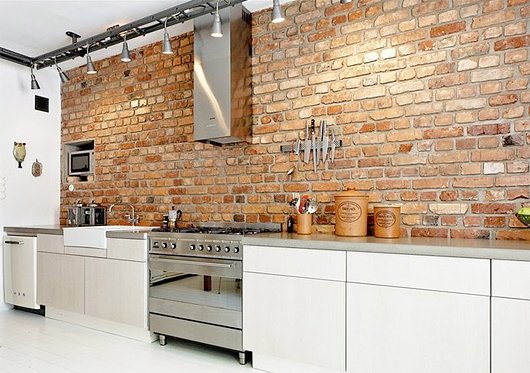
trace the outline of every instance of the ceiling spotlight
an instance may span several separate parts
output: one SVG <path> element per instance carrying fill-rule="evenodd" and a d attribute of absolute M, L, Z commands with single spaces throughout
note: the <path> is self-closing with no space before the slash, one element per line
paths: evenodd
<path fill-rule="evenodd" d="M 272 17 L 272 23 L 280 23 L 284 21 L 285 19 L 282 12 L 281 6 L 279 2 L 279 0 L 273 0 Z"/>
<path fill-rule="evenodd" d="M 121 57 L 121 61 L 124 62 L 130 62 L 131 60 L 130 54 L 126 40 L 126 36 L 124 36 L 124 40 L 122 50 Z"/>
<path fill-rule="evenodd" d="M 69 81 L 69 78 L 67 74 L 63 72 L 61 68 L 57 65 L 56 59 L 54 58 L 55 63 L 57 71 L 58 71 L 61 81 L 61 83 L 65 83 Z"/>
<path fill-rule="evenodd" d="M 340 3 L 343 4 L 351 2 L 353 0 L 340 0 Z"/>
<path fill-rule="evenodd" d="M 218 6 L 219 4 L 219 0 L 217 0 L 216 7 L 216 11 L 214 17 L 214 21 L 212 25 L 211 36 L 214 37 L 218 38 L 223 37 L 221 20 L 220 18 Z"/>
<path fill-rule="evenodd" d="M 33 72 L 33 64 L 31 67 L 31 90 L 40 89 L 40 86 L 37 81 Z"/>
<path fill-rule="evenodd" d="M 165 54 L 173 54 L 173 52 L 171 44 L 167 30 L 167 22 L 168 18 L 166 18 L 164 24 L 164 28 L 163 45 L 163 49 L 162 53 Z"/>
<path fill-rule="evenodd" d="M 89 54 L 89 44 L 87 47 L 87 74 L 96 74 L 97 72 L 97 71 L 94 66 L 91 58 Z"/>

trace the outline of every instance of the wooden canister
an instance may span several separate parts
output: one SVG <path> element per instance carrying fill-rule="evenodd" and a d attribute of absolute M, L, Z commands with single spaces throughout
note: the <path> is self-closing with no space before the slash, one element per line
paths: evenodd
<path fill-rule="evenodd" d="M 298 214 L 297 217 L 297 226 L 296 230 L 298 234 L 311 234 L 312 232 L 312 220 L 313 214 Z"/>
<path fill-rule="evenodd" d="M 335 215 L 336 219 L 335 234 L 341 236 L 366 236 L 367 232 L 367 224 L 368 196 L 360 192 L 350 190 L 337 194 L 335 197 Z"/>
<path fill-rule="evenodd" d="M 400 206 L 394 205 L 374 205 L 374 233 L 375 237 L 384 238 L 399 238 L 400 234 Z"/>

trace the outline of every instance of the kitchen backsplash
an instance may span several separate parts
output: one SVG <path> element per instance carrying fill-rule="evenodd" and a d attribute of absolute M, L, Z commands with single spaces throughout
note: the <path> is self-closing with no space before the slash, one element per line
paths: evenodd
<path fill-rule="evenodd" d="M 280 24 L 270 24 L 270 10 L 253 14 L 253 122 L 251 143 L 219 147 L 193 142 L 193 33 L 173 37 L 174 56 L 162 55 L 160 42 L 134 51 L 132 63 L 122 63 L 118 56 L 96 62 L 97 76 L 86 75 L 83 67 L 68 72 L 72 80 L 62 86 L 62 143 L 95 138 L 95 178 L 86 182 L 64 179 L 61 190 L 61 222 L 66 222 L 66 207 L 77 201 L 95 201 L 105 205 L 117 202 L 133 203 L 144 225 L 159 224 L 171 204 L 182 210 L 184 222 L 209 221 L 286 222 L 293 191 L 315 195 L 320 205 L 314 228 L 329 233 L 334 229 L 334 194 L 348 187 L 367 192 L 371 202 L 401 203 L 402 235 L 474 238 L 530 238 L 530 233 L 515 220 L 513 213 L 530 199 L 530 93 L 527 88 L 530 74 L 528 22 L 530 6 L 527 0 L 354 1 L 346 4 L 324 0 L 294 1 L 284 7 L 287 20 Z M 342 143 L 332 164 L 320 164 L 316 174 L 311 163 L 296 162 L 294 156 L 280 151 L 280 145 L 290 145 L 303 134 L 309 119 L 326 120 Z M 125 222 L 118 217 L 127 211 L 115 210 L 109 217 L 109 223 Z M 295 165 L 295 172 L 289 177 L 286 172 Z M 68 192 L 68 184 L 74 184 L 76 190 Z"/>

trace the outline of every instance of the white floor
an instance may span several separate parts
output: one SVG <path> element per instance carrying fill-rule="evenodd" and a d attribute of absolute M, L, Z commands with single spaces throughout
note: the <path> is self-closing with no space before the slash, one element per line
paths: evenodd
<path fill-rule="evenodd" d="M 156 342 L 148 344 L 46 318 L 26 312 L 12 309 L 0 312 L 0 372 L 33 373 L 63 373 L 68 372 L 113 373 L 122 372 L 133 373 L 144 372 L 203 373 L 262 372 L 251 368 L 251 363 L 241 366 L 237 360 L 237 353 L 185 341 L 169 338 L 166 346 L 161 346 Z"/>

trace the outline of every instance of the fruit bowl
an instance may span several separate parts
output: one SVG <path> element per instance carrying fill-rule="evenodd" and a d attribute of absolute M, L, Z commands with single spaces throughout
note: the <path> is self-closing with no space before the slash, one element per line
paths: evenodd
<path fill-rule="evenodd" d="M 517 213 L 515 214 L 517 218 L 520 222 L 524 224 L 528 227 L 530 227 L 530 216 L 529 214 L 525 214 Z"/>

